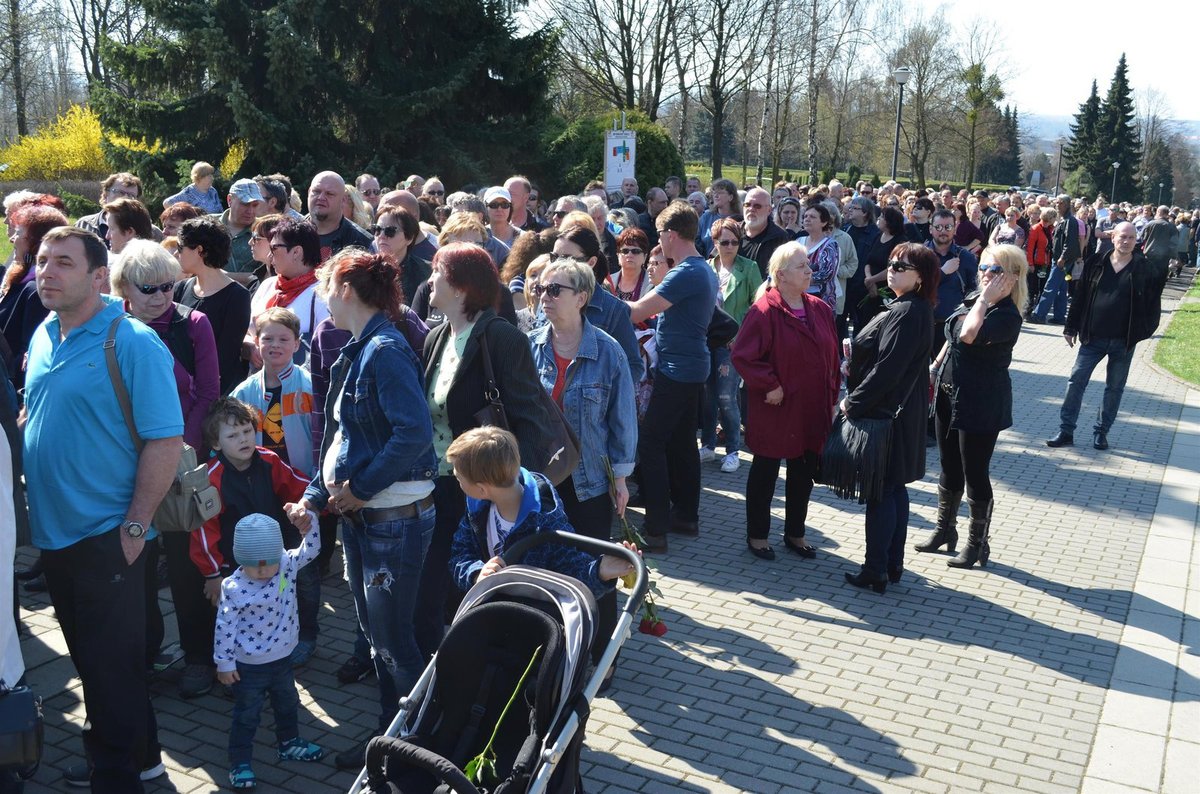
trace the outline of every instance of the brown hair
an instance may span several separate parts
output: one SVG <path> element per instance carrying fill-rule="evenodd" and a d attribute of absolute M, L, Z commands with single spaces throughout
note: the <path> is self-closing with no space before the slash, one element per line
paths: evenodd
<path fill-rule="evenodd" d="M 445 454 L 446 459 L 462 479 L 472 484 L 508 487 L 515 483 L 519 474 L 520 454 L 516 438 L 510 431 L 490 426 L 485 426 L 468 430 L 453 440 Z"/>
<path fill-rule="evenodd" d="M 694 209 L 686 202 L 676 199 L 661 211 L 656 220 L 663 230 L 675 231 L 680 237 L 689 240 L 694 240 L 698 233 L 699 219 Z M 736 197 L 736 187 L 732 192 Z"/>
<path fill-rule="evenodd" d="M 471 243 L 455 242 L 438 249 L 433 259 L 432 266 L 443 274 L 450 285 L 464 293 L 463 308 L 468 317 L 472 319 L 482 310 L 496 307 L 501 288 L 498 272 L 490 254 L 480 246 Z"/>
<path fill-rule="evenodd" d="M 144 239 L 151 239 L 153 235 L 153 226 L 151 218 L 145 206 L 137 199 L 123 197 L 112 202 L 104 204 L 103 208 L 107 216 L 109 226 L 116 226 L 123 230 L 132 230 L 137 238 Z"/>
<path fill-rule="evenodd" d="M 929 248 L 922 244 L 916 243 L 900 243 L 893 251 L 892 258 L 902 260 L 914 266 L 919 278 L 919 283 L 913 294 L 923 299 L 933 307 L 937 305 L 937 295 L 941 274 L 940 263 L 937 255 Z"/>
<path fill-rule="evenodd" d="M 254 409 L 246 403 L 231 397 L 218 399 L 213 403 L 203 421 L 202 427 L 205 444 L 214 449 L 218 447 L 220 429 L 225 424 L 241 425 L 249 423 L 257 428 L 257 415 Z"/>
<path fill-rule="evenodd" d="M 254 318 L 254 324 L 256 336 L 261 334 L 266 326 L 273 323 L 283 326 L 290 330 L 298 340 L 301 335 L 300 320 L 296 314 L 288 309 L 277 306 L 266 309 Z"/>

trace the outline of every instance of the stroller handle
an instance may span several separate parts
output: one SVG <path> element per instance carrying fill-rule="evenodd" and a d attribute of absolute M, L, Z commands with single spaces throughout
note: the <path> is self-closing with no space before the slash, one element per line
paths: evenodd
<path fill-rule="evenodd" d="M 383 770 L 383 759 L 390 754 L 393 760 L 407 763 L 430 772 L 441 782 L 445 783 L 454 794 L 481 794 L 466 776 L 452 763 L 436 753 L 392 736 L 374 737 L 368 745 L 366 752 L 367 769 Z M 368 780 L 372 792 L 387 792 L 386 775 L 374 781 L 368 772 Z"/>
<path fill-rule="evenodd" d="M 646 567 L 641 555 L 621 545 L 575 533 L 557 530 L 552 532 L 539 532 L 523 539 L 515 544 L 501 555 L 505 565 L 517 564 L 533 548 L 549 543 L 571 546 L 596 555 L 610 555 L 622 557 L 635 567 L 635 583 L 624 606 L 624 611 L 632 617 L 637 615 L 649 587 L 649 581 Z"/>

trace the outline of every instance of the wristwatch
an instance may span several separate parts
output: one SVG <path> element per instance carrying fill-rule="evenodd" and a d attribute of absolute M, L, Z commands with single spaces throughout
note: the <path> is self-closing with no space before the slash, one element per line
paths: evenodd
<path fill-rule="evenodd" d="M 144 537 L 146 530 L 142 524 L 135 521 L 127 520 L 120 525 L 120 530 L 130 538 L 137 539 Z"/>

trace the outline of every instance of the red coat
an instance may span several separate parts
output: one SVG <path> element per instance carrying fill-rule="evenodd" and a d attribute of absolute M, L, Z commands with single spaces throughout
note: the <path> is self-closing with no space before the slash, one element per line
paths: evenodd
<path fill-rule="evenodd" d="M 733 346 L 732 361 L 747 387 L 746 445 L 753 454 L 782 459 L 797 457 L 806 452 L 820 453 L 830 430 L 840 384 L 838 340 L 832 309 L 817 296 L 804 295 L 805 319 L 797 319 L 776 289 L 769 289 L 748 311 Z M 783 386 L 784 396 L 779 406 L 766 404 L 765 395 L 779 386 Z"/>

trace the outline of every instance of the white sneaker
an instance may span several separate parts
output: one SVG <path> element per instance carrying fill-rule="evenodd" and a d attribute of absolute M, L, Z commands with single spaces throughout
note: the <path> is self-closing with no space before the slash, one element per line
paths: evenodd
<path fill-rule="evenodd" d="M 702 446 L 699 451 L 699 458 L 701 463 L 708 463 L 713 461 L 717 458 L 714 449 L 705 446 Z"/>
<path fill-rule="evenodd" d="M 729 473 L 736 472 L 740 466 L 740 460 L 737 453 L 731 453 L 726 455 L 723 459 L 720 467 L 722 472 Z"/>

